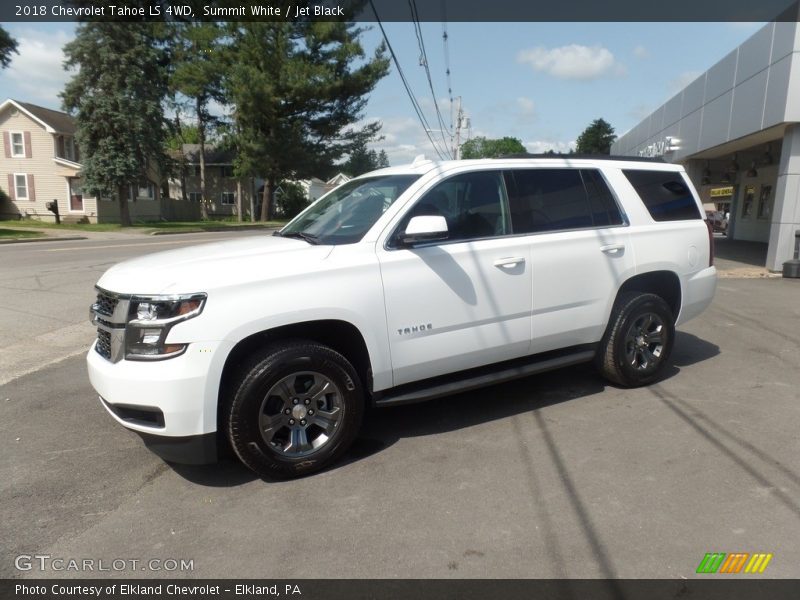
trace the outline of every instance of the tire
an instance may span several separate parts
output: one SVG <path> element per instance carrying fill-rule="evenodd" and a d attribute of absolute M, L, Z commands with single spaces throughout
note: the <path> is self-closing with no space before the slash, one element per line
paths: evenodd
<path fill-rule="evenodd" d="M 618 297 L 612 310 L 608 328 L 600 344 L 597 357 L 597 365 L 602 375 L 613 383 L 626 387 L 636 387 L 650 384 L 659 378 L 670 356 L 674 342 L 675 333 L 674 320 L 671 309 L 661 297 L 654 294 L 637 292 L 626 292 Z"/>
<path fill-rule="evenodd" d="M 321 470 L 338 460 L 353 442 L 361 425 L 364 409 L 364 395 L 362 385 L 355 370 L 346 358 L 330 348 L 310 341 L 292 340 L 277 343 L 266 348 L 244 366 L 234 380 L 224 416 L 229 440 L 236 455 L 249 469 L 266 478 L 288 479 L 307 475 Z"/>

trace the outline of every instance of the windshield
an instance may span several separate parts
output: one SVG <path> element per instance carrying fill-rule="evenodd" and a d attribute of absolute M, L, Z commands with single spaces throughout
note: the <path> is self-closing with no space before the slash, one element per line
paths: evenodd
<path fill-rule="evenodd" d="M 279 232 L 280 236 L 304 238 L 311 243 L 332 244 L 348 244 L 358 242 L 378 219 L 419 176 L 415 175 L 387 175 L 360 179 L 348 182 L 337 188 L 321 199 L 292 221 Z"/>

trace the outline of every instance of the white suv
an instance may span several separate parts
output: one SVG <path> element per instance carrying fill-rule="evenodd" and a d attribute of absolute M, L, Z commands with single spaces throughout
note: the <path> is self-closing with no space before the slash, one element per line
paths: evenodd
<path fill-rule="evenodd" d="M 519 158 L 440 162 L 417 159 L 412 165 L 379 170 L 351 180 L 314 203 L 277 233 L 147 255 L 112 267 L 101 277 L 91 315 L 99 335 L 88 354 L 89 376 L 106 409 L 120 424 L 139 433 L 150 448 L 169 461 L 201 463 L 215 460 L 221 445 L 230 445 L 244 464 L 265 477 L 291 477 L 315 472 L 341 457 L 358 433 L 365 407 L 415 402 L 594 359 L 603 376 L 622 386 L 644 385 L 658 379 L 673 347 L 675 326 L 696 316 L 710 304 L 716 286 L 712 238 L 694 189 L 680 166 L 650 160 L 570 158 Z"/>

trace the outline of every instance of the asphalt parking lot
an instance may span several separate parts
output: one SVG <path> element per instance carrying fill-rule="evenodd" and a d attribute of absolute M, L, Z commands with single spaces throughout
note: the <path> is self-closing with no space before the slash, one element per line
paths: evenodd
<path fill-rule="evenodd" d="M 169 559 L 193 561 L 191 572 L 142 571 L 139 566 L 110 574 L 129 577 L 187 576 L 191 577 L 356 578 L 692 577 L 705 552 L 771 552 L 774 556 L 763 577 L 800 577 L 800 436 L 800 281 L 777 279 L 721 279 L 714 305 L 703 316 L 681 328 L 666 379 L 646 389 L 626 390 L 606 384 L 586 365 L 418 405 L 371 412 L 356 446 L 341 465 L 301 481 L 262 482 L 232 460 L 205 467 L 169 466 L 148 452 L 135 435 L 116 425 L 98 404 L 86 378 L 83 355 L 68 357 L 18 377 L 0 387 L 0 428 L 4 444 L 0 460 L 0 500 L 4 514 L 0 534 L 0 577 L 110 576 L 107 572 L 17 571 L 13 559 L 21 554 L 99 561 Z"/>

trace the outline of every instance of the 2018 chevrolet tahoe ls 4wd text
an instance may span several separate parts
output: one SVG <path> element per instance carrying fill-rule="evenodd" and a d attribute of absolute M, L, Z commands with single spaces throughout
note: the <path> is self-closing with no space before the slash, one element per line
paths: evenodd
<path fill-rule="evenodd" d="M 221 444 L 229 445 L 245 465 L 265 477 L 294 477 L 318 471 L 341 457 L 358 433 L 365 407 L 419 401 L 591 360 L 608 380 L 623 386 L 643 386 L 658 379 L 672 351 L 676 326 L 696 316 L 711 303 L 716 284 L 712 239 L 697 193 L 680 166 L 653 161 L 571 157 L 519 158 L 433 162 L 420 158 L 411 165 L 380 170 L 355 178 L 322 197 L 276 233 L 158 253 L 127 261 L 110 268 L 99 280 L 91 317 L 98 335 L 87 357 L 90 380 L 112 418 L 140 435 L 152 450 L 173 462 L 213 463 Z"/>

